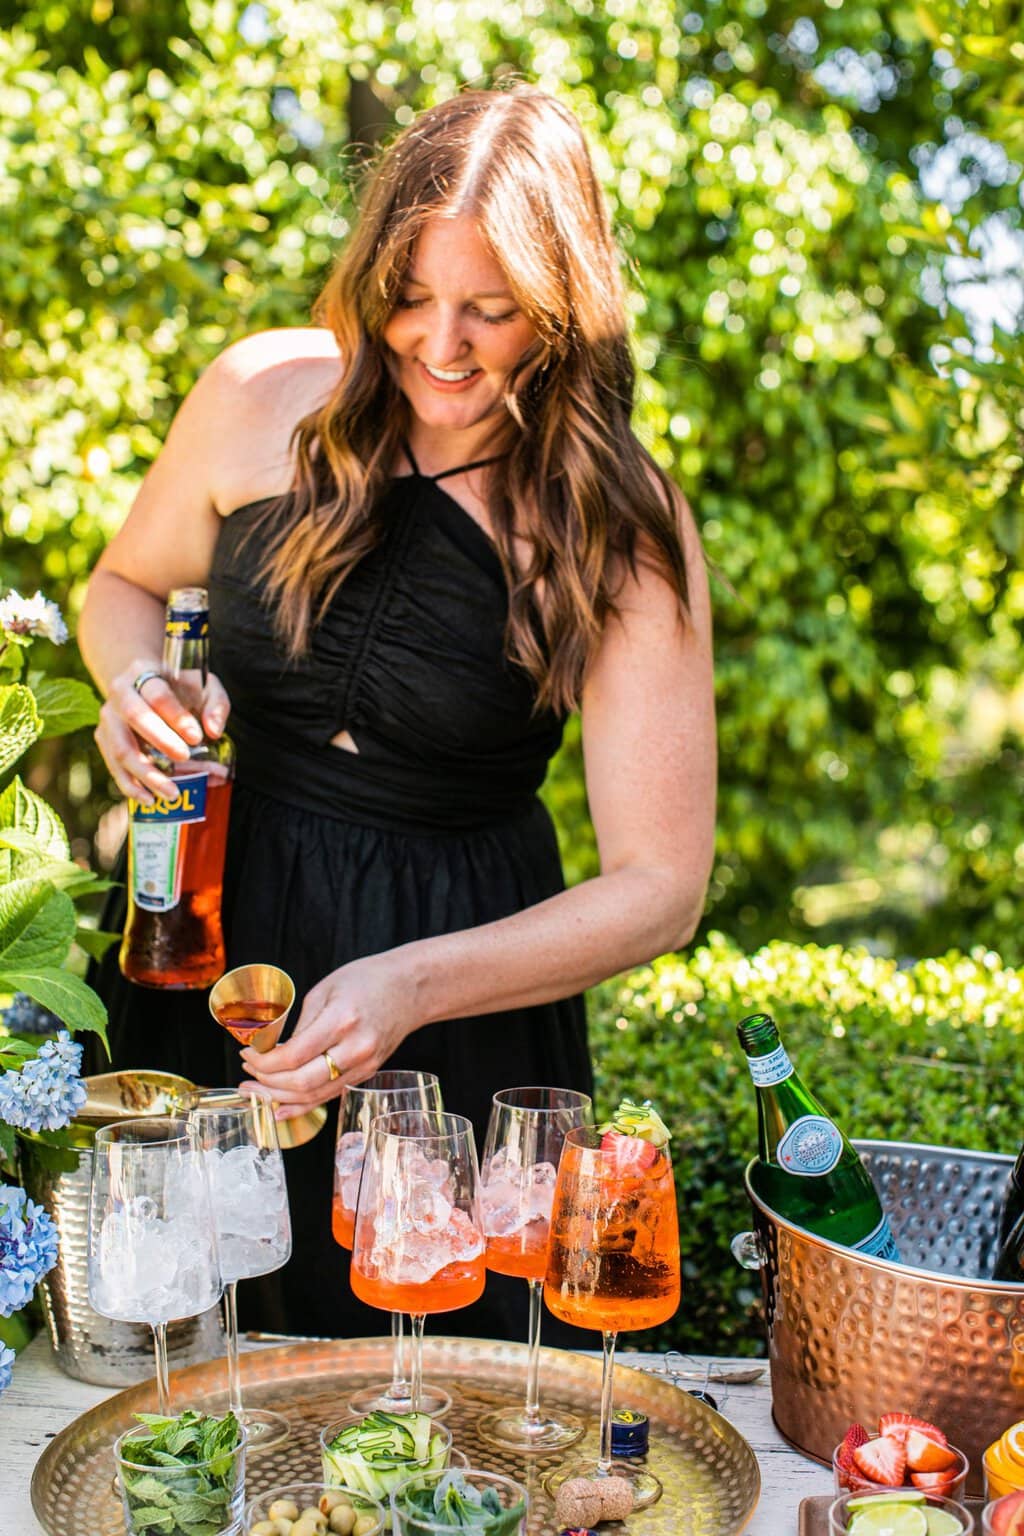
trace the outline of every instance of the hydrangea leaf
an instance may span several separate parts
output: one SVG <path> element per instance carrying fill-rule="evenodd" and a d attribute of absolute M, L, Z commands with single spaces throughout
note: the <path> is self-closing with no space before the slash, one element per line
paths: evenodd
<path fill-rule="evenodd" d="M 60 966 L 66 958 L 75 934 L 76 920 L 74 907 L 69 897 L 47 881 L 27 885 L 21 881 L 12 887 L 0 887 L 0 972 L 5 976 L 17 970 Z M 14 991 L 22 990 L 36 996 L 31 988 L 11 984 L 5 990 Z"/>
<path fill-rule="evenodd" d="M 54 967 L 14 968 L 0 955 L 0 988 L 25 992 L 73 1030 L 87 1029 L 98 1034 L 106 1045 L 107 1009 L 95 992 L 71 972 Z"/>
<path fill-rule="evenodd" d="M 25 685 L 15 684 L 0 687 L 0 773 L 5 773 L 42 734 L 43 723 L 33 693 Z"/>
<path fill-rule="evenodd" d="M 49 859 L 68 861 L 70 854 L 70 844 L 60 818 L 44 799 L 25 787 L 17 775 L 0 795 L 0 829 L 18 831 L 29 834 Z M 13 851 L 0 849 L 0 884 L 7 882 L 15 876 Z"/>
<path fill-rule="evenodd" d="M 99 716 L 99 703 L 94 692 L 87 684 L 73 679 L 44 677 L 38 681 L 32 677 L 32 688 L 39 714 L 42 718 L 41 740 L 66 734 L 87 726 L 95 726 Z"/>

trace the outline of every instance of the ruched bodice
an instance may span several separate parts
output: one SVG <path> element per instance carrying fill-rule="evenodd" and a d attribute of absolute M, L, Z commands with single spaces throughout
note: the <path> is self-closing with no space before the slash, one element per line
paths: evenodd
<path fill-rule="evenodd" d="M 419 473 L 394 480 L 382 504 L 385 536 L 348 576 L 312 636 L 308 656 L 291 666 L 275 641 L 259 568 L 265 548 L 255 523 L 265 501 L 242 506 L 223 521 L 209 578 L 213 664 L 233 704 L 227 727 L 238 747 L 222 905 L 228 968 L 253 961 L 278 964 L 296 984 L 295 1024 L 307 992 L 331 971 L 381 951 L 499 921 L 560 892 L 562 876 L 553 826 L 536 793 L 563 725 L 553 714 L 534 711 L 531 681 L 502 654 L 508 595 L 497 551 L 480 525 L 433 481 Z M 481 1016 L 443 1020 L 412 1031 L 386 1064 L 437 1072 L 447 1109 L 469 1116 L 481 1148 L 493 1093 L 530 1084 L 591 1088 L 582 999 L 577 996 Z M 239 1308 L 245 1327 L 348 1336 L 382 1332 L 381 1317 L 355 1300 L 348 1285 L 347 1258 L 330 1237 L 335 1117 L 315 1140 L 286 1154 L 294 1255 L 283 1271 L 240 1284 Z M 109 1006 L 112 1065 L 175 1071 L 207 1086 L 240 1081 L 238 1046 L 210 1020 L 206 994 L 142 989 L 121 978 L 112 949 L 90 976 Z M 445 1331 L 524 1338 L 526 1286 L 491 1275 L 483 1301 L 445 1318 Z M 111 894 L 101 926 L 116 931 L 124 921 L 124 889 Z M 92 1043 L 86 1070 L 107 1071 L 110 1064 Z M 359 752 L 330 744 L 347 729 Z M 547 1321 L 546 1338 L 557 1339 L 559 1325 Z"/>
<path fill-rule="evenodd" d="M 543 781 L 548 761 L 561 740 L 562 722 L 551 712 L 534 713 L 534 691 L 527 675 L 503 656 L 508 591 L 496 548 L 479 524 L 434 481 L 418 473 L 394 479 L 380 509 L 386 530 L 380 544 L 351 571 L 312 636 L 308 655 L 290 665 L 274 638 L 258 572 L 264 550 L 252 522 L 265 503 L 249 503 L 225 518 L 209 579 L 213 665 L 232 699 L 231 731 L 239 748 L 239 780 L 284 800 L 336 816 L 411 830 L 461 830 L 523 811 Z M 359 753 L 330 745 L 334 735 L 348 730 Z"/>

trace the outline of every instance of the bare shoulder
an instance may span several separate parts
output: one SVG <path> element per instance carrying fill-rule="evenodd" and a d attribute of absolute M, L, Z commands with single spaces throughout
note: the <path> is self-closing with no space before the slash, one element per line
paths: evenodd
<path fill-rule="evenodd" d="M 210 477 L 210 491 L 216 509 L 224 515 L 240 505 L 282 492 L 291 485 L 293 465 L 291 453 L 292 433 L 299 422 L 326 401 L 340 376 L 340 360 L 334 335 L 325 329 L 296 327 L 272 330 L 248 336 L 228 347 L 209 365 L 193 390 L 191 402 L 213 426 L 217 439 Z"/>

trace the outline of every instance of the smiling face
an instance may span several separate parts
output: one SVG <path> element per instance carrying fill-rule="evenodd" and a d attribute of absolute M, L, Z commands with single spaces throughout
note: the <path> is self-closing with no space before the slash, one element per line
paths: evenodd
<path fill-rule="evenodd" d="M 534 339 L 534 327 L 517 305 L 503 271 L 482 240 L 471 215 L 433 217 L 418 237 L 396 308 L 383 329 L 383 338 L 394 356 L 396 380 L 413 410 L 412 440 L 436 441 L 440 453 L 449 437 L 452 452 L 471 452 L 487 442 L 506 414 L 502 399 L 507 377 Z"/>

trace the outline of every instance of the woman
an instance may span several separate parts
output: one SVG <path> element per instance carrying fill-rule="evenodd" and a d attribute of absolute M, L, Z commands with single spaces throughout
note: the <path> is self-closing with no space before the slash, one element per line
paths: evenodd
<path fill-rule="evenodd" d="M 205 997 L 141 991 L 104 966 L 115 1064 L 161 1066 L 210 1082 L 244 1079 L 295 1114 L 388 1064 L 437 1070 L 449 1109 L 470 1115 L 481 1139 L 494 1090 L 528 1082 L 589 1088 L 582 989 L 689 939 L 700 916 L 713 841 L 714 751 L 709 606 L 696 530 L 680 497 L 630 431 L 633 380 L 616 248 L 581 129 L 567 108 L 534 89 L 466 93 L 427 112 L 397 138 L 371 180 L 358 227 L 318 302 L 314 328 L 263 333 L 229 347 L 198 381 L 92 580 L 79 632 L 88 663 L 106 697 L 96 740 L 122 792 L 146 801 L 171 789 L 145 749 L 182 758 L 200 730 L 160 677 L 133 684 L 160 665 L 164 597 L 172 586 L 209 586 L 214 669 L 202 721 L 212 735 L 229 725 L 239 751 L 223 902 L 229 964 L 275 961 L 295 977 L 301 1008 L 292 1036 L 262 1058 L 236 1048 L 209 1023 Z M 297 1253 L 287 1269 L 249 1292 L 248 1321 L 310 1333 L 378 1332 L 379 1320 L 352 1301 L 329 1229 L 332 1129 L 288 1157 Z M 565 892 L 550 821 L 535 796 L 570 709 L 581 707 L 587 788 L 602 863 L 600 876 Z M 522 1335 L 513 1283 L 445 1322 L 469 1332 Z"/>

